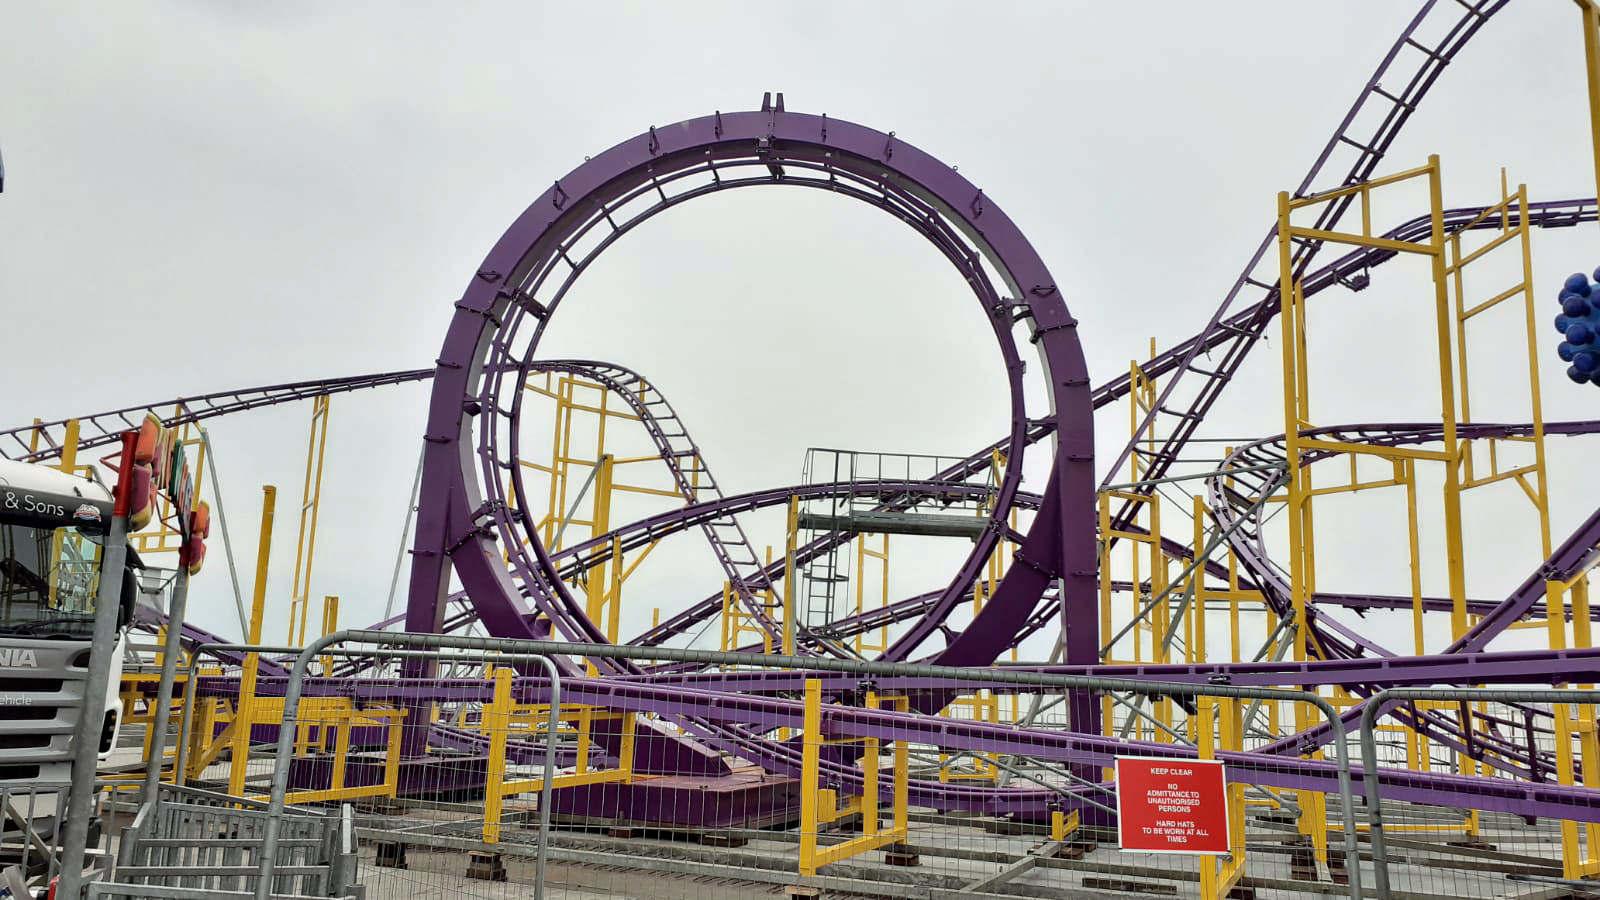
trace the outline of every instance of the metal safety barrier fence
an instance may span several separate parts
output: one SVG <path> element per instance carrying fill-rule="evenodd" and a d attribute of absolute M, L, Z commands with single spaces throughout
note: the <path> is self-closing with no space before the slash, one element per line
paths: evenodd
<path fill-rule="evenodd" d="M 22 878 L 47 881 L 55 875 L 59 866 L 58 850 L 61 832 L 61 812 L 65 810 L 67 785 L 9 784 L 0 788 L 0 868 L 15 866 Z"/>
<path fill-rule="evenodd" d="M 245 693 L 241 648 L 193 662 L 173 777 L 223 793 L 236 781 L 253 806 L 351 806 L 355 876 L 371 896 L 501 897 L 522 882 L 537 896 L 745 898 L 785 891 L 904 897 L 1247 896 L 1254 892 L 1417 898 L 1588 896 L 1595 872 L 1567 867 L 1590 857 L 1600 810 L 1557 805 L 1567 784 L 1596 788 L 1592 694 L 1545 690 L 1381 692 L 1363 707 L 1359 696 L 1142 680 L 1074 677 L 1008 669 L 971 669 L 354 631 L 306 649 L 287 673 L 283 657 Z M 1104 704 L 1101 734 L 1079 734 L 1070 727 L 1075 691 Z M 1352 769 L 1339 724 L 1365 712 L 1366 765 Z M 1296 745 L 1283 739 L 1311 709 L 1328 734 Z M 1220 800 L 1201 784 L 1210 760 L 1221 763 Z M 1563 783 L 1557 724 L 1570 739 Z M 239 727 L 248 727 L 244 753 L 231 753 Z M 1359 808 L 1345 792 L 1350 784 L 1370 798 Z M 282 884 L 259 874 L 248 885 Z"/>
<path fill-rule="evenodd" d="M 335 670 L 335 658 L 355 674 L 341 674 L 336 690 L 323 690 L 302 707 L 292 742 L 296 788 L 288 800 L 305 808 L 339 803 L 352 810 L 353 835 L 371 849 L 360 881 L 381 880 L 380 890 L 408 897 L 420 885 L 413 879 L 394 876 L 405 868 L 406 844 L 383 839 L 383 830 L 394 824 L 400 796 L 474 794 L 476 803 L 454 805 L 471 811 L 475 833 L 493 835 L 501 819 L 516 819 L 520 811 L 503 811 L 503 799 L 525 793 L 549 795 L 539 784 L 554 782 L 556 755 L 552 742 L 561 732 L 560 672 L 547 657 L 523 654 L 451 654 L 422 650 L 353 650 L 331 647 L 319 654 L 324 676 Z M 261 809 L 274 757 L 267 752 L 282 727 L 285 678 L 250 669 L 273 664 L 270 657 L 299 649 L 216 643 L 197 646 L 184 670 L 183 684 L 196 686 L 181 703 L 177 748 L 170 777 L 176 784 L 199 784 L 245 798 Z M 399 676 L 398 666 L 415 661 L 445 663 L 444 679 L 467 672 L 495 678 L 501 696 L 451 706 L 451 714 L 471 720 L 470 731 L 444 721 L 413 723 L 391 697 L 370 697 L 360 688 Z M 535 752 L 520 741 L 528 736 L 525 710 L 515 714 L 506 693 L 511 665 L 531 664 L 541 667 L 553 701 L 546 709 L 541 774 L 530 784 L 515 781 L 493 792 L 484 785 L 486 771 L 507 772 L 506 759 L 518 765 Z M 432 743 L 432 757 L 418 766 L 400 767 L 402 752 Z M 541 896 L 542 857 L 532 852 L 528 879 Z M 461 762 L 450 743 L 463 741 L 487 754 Z M 514 714 L 522 735 L 508 742 L 509 723 Z M 437 802 L 435 813 L 452 805 Z"/>
<path fill-rule="evenodd" d="M 64 823 L 71 785 L 47 782 L 0 785 L 0 869 L 7 873 L 0 887 L 15 894 L 25 885 L 42 887 L 53 883 L 61 871 Z M 103 778 L 92 785 L 99 802 L 91 810 L 92 818 L 85 830 L 84 861 L 86 868 L 97 873 L 109 871 L 114 865 L 113 854 L 117 830 L 133 815 L 139 792 L 139 785 L 112 778 Z"/>
<path fill-rule="evenodd" d="M 1399 896 L 1494 897 L 1600 897 L 1600 826 L 1595 800 L 1562 789 L 1572 786 L 1600 788 L 1600 753 L 1595 726 L 1600 690 L 1582 689 L 1393 688 L 1375 693 L 1363 706 L 1360 728 L 1366 830 L 1374 862 L 1374 886 L 1379 899 Z M 1394 795 L 1432 775 L 1480 776 L 1448 804 L 1399 800 Z M 1544 817 L 1510 811 L 1508 800 L 1540 801 Z"/>
<path fill-rule="evenodd" d="M 114 881 L 123 884 L 240 892 L 254 888 L 267 812 L 264 804 L 206 791 L 162 784 L 151 801 L 143 803 L 133 821 L 120 835 Z M 334 897 L 355 895 L 353 827 L 347 807 L 335 810 L 286 808 L 278 818 L 282 833 L 275 862 L 273 893 Z"/>
<path fill-rule="evenodd" d="M 1220 897 L 1260 889 L 1363 895 L 1347 745 L 1335 707 L 1312 692 L 824 659 L 355 631 L 332 634 L 301 651 L 288 677 L 261 678 L 256 687 L 275 738 L 267 806 L 343 800 L 352 790 L 379 789 L 355 800 L 362 880 L 373 896 L 419 890 L 451 896 L 502 896 L 493 881 L 549 879 L 556 896 L 739 897 L 817 891 L 900 897 L 1069 897 L 1089 891 L 1121 895 Z M 1278 737 L 1259 724 L 1268 709 L 1290 716 L 1297 705 L 1326 722 L 1336 739 L 1277 758 L 1254 752 Z M 1067 697 L 1107 697 L 1115 711 L 1104 735 L 1073 732 Z M 629 678 L 617 664 L 698 663 L 675 682 Z M 1123 814 L 1121 835 L 1113 827 L 1118 769 L 1126 786 L 1138 776 L 1142 819 Z M 372 646 L 366 664 L 323 660 L 347 642 Z M 224 695 L 236 682 L 216 674 L 198 694 Z M 561 661 L 559 678 L 521 665 L 534 659 Z M 272 864 L 267 854 L 257 886 L 267 884 Z M 432 656 L 428 669 L 418 668 L 418 649 Z"/>

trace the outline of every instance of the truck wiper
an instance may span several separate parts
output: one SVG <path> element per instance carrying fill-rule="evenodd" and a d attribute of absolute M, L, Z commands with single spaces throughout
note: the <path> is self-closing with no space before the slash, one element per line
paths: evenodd
<path fill-rule="evenodd" d="M 60 616 L 0 625 L 0 632 L 15 634 L 35 634 L 43 630 L 56 628 L 60 634 L 69 634 L 73 636 L 89 636 L 92 632 L 92 619 L 78 616 Z M 79 627 L 72 630 L 60 629 L 64 625 L 75 625 Z"/>

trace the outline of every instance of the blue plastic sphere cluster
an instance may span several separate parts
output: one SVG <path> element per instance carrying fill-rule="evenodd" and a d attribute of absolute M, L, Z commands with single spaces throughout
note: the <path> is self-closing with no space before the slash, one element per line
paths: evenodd
<path fill-rule="evenodd" d="M 1565 279 L 1560 292 L 1561 311 L 1554 319 L 1555 328 L 1565 337 L 1558 347 L 1558 354 L 1563 361 L 1570 363 L 1567 372 L 1569 379 L 1580 384 L 1587 382 L 1600 386 L 1600 284 L 1594 283 L 1584 273 L 1574 273 Z M 1600 282 L 1600 267 L 1594 271 L 1595 282 Z"/>

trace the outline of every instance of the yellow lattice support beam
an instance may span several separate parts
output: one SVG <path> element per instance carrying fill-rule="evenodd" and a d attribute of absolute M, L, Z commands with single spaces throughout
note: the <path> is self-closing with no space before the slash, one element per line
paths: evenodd
<path fill-rule="evenodd" d="M 314 397 L 308 444 L 307 464 L 300 508 L 296 556 L 292 584 L 287 641 L 292 646 L 304 646 L 310 610 L 310 592 L 330 408 L 329 395 Z"/>
<path fill-rule="evenodd" d="M 250 725 L 252 718 L 252 707 L 259 666 L 259 652 L 247 654 L 231 727 L 231 765 L 229 794 L 243 796 L 249 751 Z M 263 486 L 263 504 L 250 626 L 246 644 L 260 645 L 275 504 L 275 487 Z"/>
<path fill-rule="evenodd" d="M 1225 859 L 1209 856 L 1200 857 L 1201 900 L 1223 900 L 1244 874 L 1246 862 L 1245 785 L 1241 783 L 1229 783 L 1225 789 L 1227 809 L 1229 853 Z M 1197 745 L 1198 757 L 1205 760 L 1215 759 L 1217 750 L 1233 751 L 1242 750 L 1243 721 L 1238 699 L 1201 697 L 1197 700 L 1199 732 Z"/>
<path fill-rule="evenodd" d="M 1591 138 L 1594 157 L 1597 192 L 1596 196 L 1600 198 L 1600 3 L 1595 0 L 1575 0 L 1581 11 L 1583 27 L 1586 81 L 1591 117 Z"/>
<path fill-rule="evenodd" d="M 880 798 L 881 782 L 880 761 L 881 739 L 873 737 L 849 740 L 861 744 L 862 793 L 840 804 L 836 791 L 820 788 L 822 744 L 830 742 L 823 735 L 821 723 L 821 681 L 806 679 L 803 727 L 801 838 L 799 873 L 806 877 L 815 876 L 819 867 L 888 845 L 906 841 L 909 831 L 909 745 L 905 740 L 894 741 L 890 823 L 886 829 L 881 822 Z M 819 846 L 820 826 L 859 811 L 863 830 L 857 837 L 823 848 Z M 910 707 L 906 697 L 881 697 L 870 691 L 865 704 L 870 709 L 889 708 L 904 712 Z"/>
<path fill-rule="evenodd" d="M 512 691 L 515 672 L 506 666 L 493 669 L 494 690 L 493 699 L 483 710 L 482 728 L 489 740 L 483 836 L 484 843 L 497 843 L 501 836 L 505 798 L 519 794 L 540 792 L 544 787 L 544 777 L 516 779 L 507 778 L 507 743 L 515 732 L 532 739 L 538 735 L 538 724 L 549 713 L 547 704 L 516 704 Z M 629 783 L 633 778 L 637 728 L 637 715 L 630 712 L 613 712 L 587 705 L 563 704 L 556 714 L 561 721 L 575 721 L 578 726 L 579 753 L 574 773 L 557 775 L 549 784 L 552 790 L 583 785 Z M 615 769 L 590 769 L 589 762 L 594 741 L 592 725 L 600 721 L 620 722 L 620 741 Z M 552 741 L 556 736 L 547 733 L 546 738 Z"/>

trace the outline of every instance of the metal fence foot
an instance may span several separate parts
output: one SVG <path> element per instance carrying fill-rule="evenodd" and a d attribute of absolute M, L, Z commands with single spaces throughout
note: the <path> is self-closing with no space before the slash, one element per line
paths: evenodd
<path fill-rule="evenodd" d="M 473 879 L 503 882 L 507 880 L 507 874 L 501 855 L 484 853 L 472 852 L 469 856 L 466 877 Z"/>
<path fill-rule="evenodd" d="M 382 816 L 399 816 L 407 812 L 407 806 L 396 799 L 391 797 L 378 797 L 354 800 L 354 806 L 356 811 L 366 814 Z"/>
<path fill-rule="evenodd" d="M 397 842 L 377 842 L 376 847 L 376 855 L 375 866 L 404 869 L 408 868 L 405 845 Z"/>
<path fill-rule="evenodd" d="M 1345 885 L 1349 883 L 1349 874 L 1345 857 L 1342 853 L 1330 851 L 1327 860 L 1330 880 L 1336 884 Z"/>
<path fill-rule="evenodd" d="M 1147 894 L 1174 895 L 1178 893 L 1176 886 L 1162 882 L 1148 882 L 1112 877 L 1085 877 L 1081 885 L 1088 890 L 1100 890 Z"/>
<path fill-rule="evenodd" d="M 1319 870 L 1314 849 L 1307 838 L 1293 843 L 1290 858 L 1290 870 L 1291 878 L 1296 880 L 1315 881 L 1320 881 Z"/>
<path fill-rule="evenodd" d="M 920 856 L 905 844 L 896 843 L 888 845 L 885 849 L 885 863 L 892 866 L 911 867 L 920 865 Z"/>

